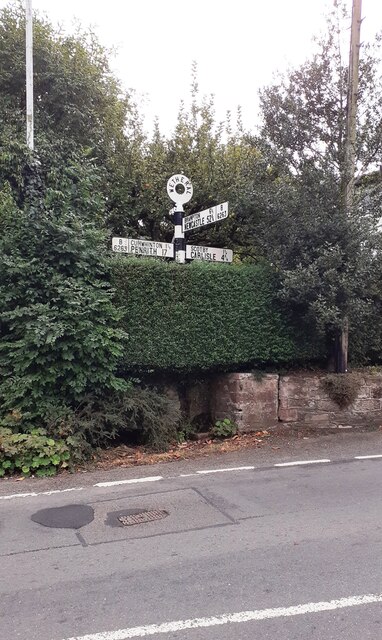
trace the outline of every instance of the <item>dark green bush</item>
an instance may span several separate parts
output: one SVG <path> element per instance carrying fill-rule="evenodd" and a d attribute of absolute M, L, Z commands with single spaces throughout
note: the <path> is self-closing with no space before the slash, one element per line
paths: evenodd
<path fill-rule="evenodd" d="M 45 426 L 53 406 L 63 411 L 74 406 L 88 393 L 110 393 L 127 387 L 125 381 L 115 375 L 126 336 L 118 325 L 119 314 L 113 303 L 105 251 L 105 234 L 96 227 L 94 220 L 103 201 L 92 192 L 97 174 L 91 163 L 75 155 L 57 177 L 54 170 L 34 160 L 25 165 L 25 183 L 22 195 L 24 200 L 22 208 L 17 204 L 8 185 L 0 191 L 0 352 L 0 412 L 2 416 L 16 410 L 36 426 Z"/>
<path fill-rule="evenodd" d="M 112 283 L 117 291 L 116 301 L 124 314 L 122 326 L 129 335 L 122 361 L 125 371 L 144 371 L 193 373 L 203 371 L 229 370 L 257 365 L 268 365 L 295 364 L 322 356 L 315 340 L 310 341 L 304 332 L 297 333 L 279 307 L 276 299 L 278 284 L 277 275 L 270 267 L 263 265 L 222 265 L 199 263 L 182 265 L 151 260 L 116 257 L 112 262 Z"/>
<path fill-rule="evenodd" d="M 157 451 L 164 451 L 175 441 L 181 414 L 179 408 L 170 397 L 156 389 L 137 387 L 131 387 L 126 393 L 116 393 L 108 397 L 87 397 L 82 402 L 61 426 L 61 435 L 74 434 L 94 447 L 103 446 L 116 438 L 125 441 L 132 441 L 146 445 L 151 449 Z M 53 426 L 53 432 L 57 432 L 57 426 Z"/>
<path fill-rule="evenodd" d="M 368 305 L 363 304 L 357 320 L 350 323 L 349 332 L 349 355 L 351 364 L 361 366 L 378 364 L 382 363 L 382 306 L 379 300 L 370 300 Z"/>

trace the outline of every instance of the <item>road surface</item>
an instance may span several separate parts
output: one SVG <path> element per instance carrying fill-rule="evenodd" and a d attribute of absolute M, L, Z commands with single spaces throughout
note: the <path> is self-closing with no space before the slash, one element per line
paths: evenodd
<path fill-rule="evenodd" d="M 191 640 L 382 640 L 382 456 L 382 443 L 382 434 L 374 433 L 300 441 L 286 451 L 247 451 L 199 460 L 38 481 L 1 481 L 0 491 L 0 638 L 6 640 L 119 640 L 136 637 Z M 123 525 L 119 519 L 148 511 L 161 518 L 145 523 Z"/>

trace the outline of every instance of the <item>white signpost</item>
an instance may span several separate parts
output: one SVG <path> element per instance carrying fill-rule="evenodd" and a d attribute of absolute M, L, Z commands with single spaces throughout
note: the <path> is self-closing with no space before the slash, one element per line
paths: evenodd
<path fill-rule="evenodd" d="M 217 222 L 224 219 L 228 217 L 228 201 L 197 213 L 186 216 L 183 220 L 183 228 L 184 232 L 190 231 L 198 228 L 204 226 Z"/>
<path fill-rule="evenodd" d="M 151 241 L 138 239 L 122 238 L 114 237 L 112 240 L 112 250 L 115 252 L 133 254 L 143 256 L 159 257 L 174 258 L 174 245 L 170 243 Z"/>
<path fill-rule="evenodd" d="M 193 187 L 191 182 L 187 177 L 182 174 L 175 174 L 167 181 L 167 191 L 169 198 L 176 204 L 170 212 L 173 217 L 174 225 L 174 237 L 175 259 L 178 263 L 185 264 L 185 243 L 184 232 L 182 223 L 183 219 L 183 204 L 187 203 L 191 198 L 193 194 Z"/>
<path fill-rule="evenodd" d="M 174 234 L 173 243 L 159 242 L 139 239 L 112 237 L 112 250 L 117 253 L 132 254 L 139 256 L 144 256 L 168 258 L 174 258 L 179 263 L 185 263 L 185 259 L 229 263 L 233 261 L 233 253 L 231 249 L 199 246 L 193 245 L 186 245 L 184 233 L 224 220 L 228 217 L 228 202 L 223 203 L 183 218 L 183 205 L 189 201 L 193 194 L 193 187 L 191 181 L 182 174 L 176 174 L 169 179 L 167 185 L 167 193 L 175 205 L 170 211 L 174 224 Z"/>
<path fill-rule="evenodd" d="M 233 253 L 231 249 L 208 247 L 202 246 L 186 245 L 186 259 L 207 261 L 216 262 L 220 262 L 231 263 L 233 260 Z"/>

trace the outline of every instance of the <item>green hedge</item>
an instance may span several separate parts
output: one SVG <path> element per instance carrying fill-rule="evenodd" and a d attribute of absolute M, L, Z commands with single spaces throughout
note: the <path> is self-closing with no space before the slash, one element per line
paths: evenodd
<path fill-rule="evenodd" d="M 253 366 L 297 364 L 316 356 L 305 336 L 298 336 L 284 317 L 276 302 L 277 279 L 275 274 L 269 267 L 261 265 L 220 265 L 194 262 L 186 265 L 118 256 L 112 260 L 113 284 L 116 290 L 116 302 L 125 312 L 123 326 L 129 337 L 122 365 L 126 371 L 180 372 L 185 373 L 204 371 L 229 370 Z"/>

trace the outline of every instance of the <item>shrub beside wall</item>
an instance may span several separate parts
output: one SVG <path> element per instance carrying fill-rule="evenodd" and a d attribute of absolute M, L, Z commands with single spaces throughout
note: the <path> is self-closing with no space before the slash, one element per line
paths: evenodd
<path fill-rule="evenodd" d="M 185 265 L 119 256 L 112 260 L 112 271 L 117 303 L 124 311 L 123 327 L 129 336 L 122 364 L 126 371 L 142 372 L 146 370 L 187 373 L 200 371 L 233 370 L 239 368 L 254 366 L 293 364 L 320 356 L 308 342 L 306 336 L 298 336 L 284 316 L 276 301 L 277 277 L 270 267 L 262 265 L 227 265 L 195 262 Z"/>

